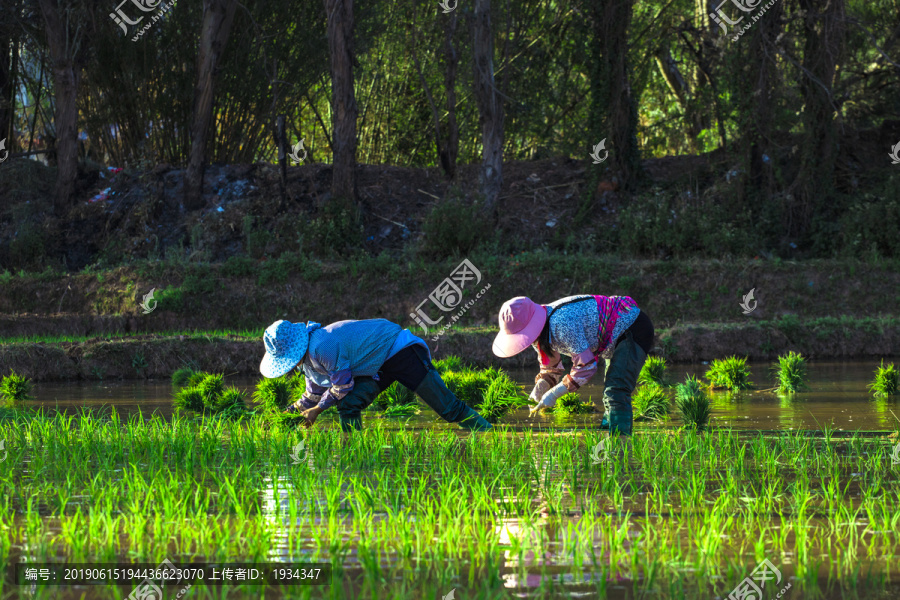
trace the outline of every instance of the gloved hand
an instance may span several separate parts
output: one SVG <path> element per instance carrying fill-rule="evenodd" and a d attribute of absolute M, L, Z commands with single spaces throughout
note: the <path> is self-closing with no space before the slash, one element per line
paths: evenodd
<path fill-rule="evenodd" d="M 534 403 L 538 403 L 542 399 L 544 395 L 551 388 L 550 383 L 543 379 L 539 379 L 536 383 L 529 397 Z"/>
<path fill-rule="evenodd" d="M 534 416 L 540 413 L 543 409 L 554 406 L 558 398 L 568 392 L 568 391 L 564 383 L 560 383 L 550 389 L 542 395 L 541 401 L 531 408 L 530 415 L 528 416 Z"/>

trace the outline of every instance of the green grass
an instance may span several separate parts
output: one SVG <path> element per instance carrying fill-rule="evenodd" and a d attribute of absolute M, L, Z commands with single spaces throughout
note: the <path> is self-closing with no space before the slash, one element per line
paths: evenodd
<path fill-rule="evenodd" d="M 716 359 L 711 362 L 705 376 L 710 383 L 710 387 L 716 389 L 726 388 L 733 391 L 752 388 L 752 384 L 749 380 L 750 372 L 746 358 L 740 358 L 733 356 L 723 359 Z"/>
<path fill-rule="evenodd" d="M 778 365 L 774 368 L 779 384 L 778 388 L 780 392 L 787 393 L 793 393 L 807 388 L 806 379 L 806 360 L 802 355 L 791 350 L 787 355 L 778 356 Z"/>
<path fill-rule="evenodd" d="M 868 386 L 871 392 L 877 397 L 886 397 L 898 394 L 900 391 L 900 372 L 894 363 L 889 363 L 886 367 L 882 358 L 880 367 L 876 367 L 874 379 Z"/>
<path fill-rule="evenodd" d="M 670 411 L 670 397 L 668 392 L 664 389 L 654 384 L 646 384 L 638 386 L 632 395 L 633 412 L 635 419 L 642 419 L 659 420 L 667 417 Z"/>
<path fill-rule="evenodd" d="M 709 397 L 699 380 L 692 375 L 688 375 L 683 383 L 676 384 L 676 404 L 686 427 L 701 431 L 706 431 L 711 414 L 711 406 Z"/>
<path fill-rule="evenodd" d="M 11 371 L 9 375 L 0 379 L 0 399 L 3 399 L 8 408 L 20 406 L 28 401 L 34 400 L 32 393 L 32 385 L 31 381 L 23 376 L 19 375 L 14 371 Z"/>
<path fill-rule="evenodd" d="M 648 356 L 637 379 L 639 384 L 661 386 L 667 386 L 670 384 L 668 376 L 668 368 L 665 358 L 658 356 Z"/>

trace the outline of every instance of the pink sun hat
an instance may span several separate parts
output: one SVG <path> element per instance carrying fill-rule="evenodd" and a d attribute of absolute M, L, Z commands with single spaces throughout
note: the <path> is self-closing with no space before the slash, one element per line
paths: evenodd
<path fill-rule="evenodd" d="M 499 314 L 499 323 L 500 331 L 493 342 L 492 351 L 499 357 L 510 357 L 519 353 L 533 344 L 540 334 L 545 324 L 547 317 L 547 311 L 545 307 L 532 301 L 526 297 L 520 296 L 507 301 L 502 307 Z"/>

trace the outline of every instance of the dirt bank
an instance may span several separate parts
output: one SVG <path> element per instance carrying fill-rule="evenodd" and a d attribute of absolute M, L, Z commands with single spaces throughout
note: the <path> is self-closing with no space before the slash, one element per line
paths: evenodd
<path fill-rule="evenodd" d="M 0 285 L 0 338 L 40 335 L 86 335 L 132 332 L 154 333 L 192 330 L 259 329 L 280 318 L 329 322 L 349 318 L 385 318 L 414 327 L 409 315 L 420 304 L 435 319 L 441 312 L 426 298 L 460 264 L 458 260 L 428 262 L 373 259 L 330 264 L 302 259 L 294 261 L 249 262 L 219 265 L 189 265 L 150 263 L 95 273 L 10 278 Z M 464 301 L 488 283 L 492 287 L 462 316 L 461 326 L 494 325 L 499 307 L 509 297 L 525 294 L 542 303 L 577 292 L 631 295 L 661 329 L 684 323 L 749 323 L 793 316 L 805 319 L 835 316 L 865 317 L 895 315 L 900 285 L 900 270 L 888 263 L 872 264 L 856 261 L 812 261 L 800 262 L 764 260 L 706 261 L 632 261 L 535 252 L 508 257 L 474 255 L 469 258 L 481 273 L 481 283 L 463 288 Z M 743 295 L 753 288 L 757 307 L 746 316 L 740 306 Z M 155 289 L 156 309 L 144 315 L 139 302 L 151 289 Z"/>
<path fill-rule="evenodd" d="M 264 347 L 259 339 L 236 336 L 166 336 L 149 334 L 130 337 L 89 340 L 82 342 L 40 343 L 13 343 L 0 345 L 0 373 L 7 373 L 12 369 L 37 381 L 155 378 L 168 378 L 175 369 L 187 365 L 210 371 L 256 376 Z M 658 331 L 655 352 L 674 362 L 707 361 L 733 354 L 748 356 L 752 360 L 772 359 L 790 350 L 796 350 L 813 359 L 862 357 L 871 358 L 874 364 L 879 358 L 900 355 L 900 319 L 826 319 L 806 321 L 768 321 L 740 324 L 686 324 Z M 535 356 L 529 351 L 510 359 L 498 359 L 489 351 L 495 330 L 484 328 L 452 331 L 435 342 L 428 341 L 437 359 L 454 353 L 479 366 L 494 365 L 509 368 L 533 366 Z"/>

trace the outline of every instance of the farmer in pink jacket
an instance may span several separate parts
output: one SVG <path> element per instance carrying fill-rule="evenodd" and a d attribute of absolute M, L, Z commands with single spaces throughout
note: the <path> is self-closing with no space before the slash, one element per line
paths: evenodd
<path fill-rule="evenodd" d="M 595 375 L 600 358 L 605 360 L 605 389 L 603 399 L 606 412 L 603 422 L 608 424 L 611 433 L 631 435 L 633 418 L 631 395 L 652 344 L 654 333 L 652 322 L 629 296 L 578 295 L 560 299 L 547 305 L 538 304 L 526 297 L 515 297 L 504 304 L 499 315 L 500 332 L 493 343 L 493 352 L 500 357 L 514 356 L 530 346 L 534 347 L 538 355 L 540 368 L 531 397 L 536 404 L 530 412 L 535 415 L 545 408 L 553 406 L 558 398 L 567 393 L 576 391 Z M 562 366 L 562 354 L 572 357 L 573 369 L 566 375 Z"/>

